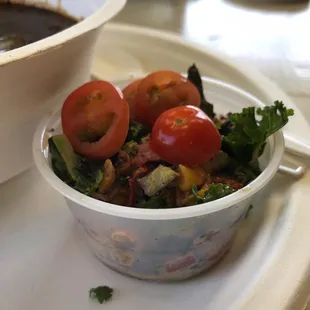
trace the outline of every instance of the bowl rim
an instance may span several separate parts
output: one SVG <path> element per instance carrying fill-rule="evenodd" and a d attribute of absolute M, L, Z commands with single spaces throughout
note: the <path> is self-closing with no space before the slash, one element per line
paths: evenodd
<path fill-rule="evenodd" d="M 83 34 L 99 27 L 105 23 L 118 13 L 126 4 L 127 0 L 106 0 L 99 9 L 78 23 L 60 32 L 35 42 L 7 52 L 0 54 L 0 67 L 23 59 L 27 59 L 43 53 L 52 48 L 57 48 L 68 41 L 70 41 Z M 43 4 L 37 3 L 33 0 L 29 4 L 37 5 L 39 7 Z M 67 13 L 60 10 L 60 13 Z"/>
<path fill-rule="evenodd" d="M 145 209 L 121 206 L 101 201 L 85 195 L 73 189 L 56 176 L 46 159 L 44 155 L 45 152 L 44 141 L 46 142 L 46 134 L 49 121 L 61 108 L 62 103 L 51 112 L 44 116 L 37 128 L 33 138 L 33 153 L 34 161 L 38 170 L 48 183 L 68 200 L 73 202 L 90 210 L 119 217 L 146 220 L 167 220 L 182 219 L 207 215 L 233 206 L 253 197 L 253 195 L 266 186 L 276 173 L 281 162 L 284 151 L 284 139 L 282 130 L 278 131 L 269 138 L 268 145 L 272 139 L 273 144 L 273 148 L 270 160 L 265 168 L 259 176 L 243 188 L 229 195 L 214 201 L 197 205 L 177 208 L 164 209 Z M 202 77 L 203 81 L 219 85 L 248 98 L 259 106 L 265 106 L 261 101 L 249 93 L 239 88 L 225 82 L 215 79 L 206 77 Z M 118 81 L 113 81 L 116 86 Z M 121 80 L 119 83 L 125 81 Z"/>

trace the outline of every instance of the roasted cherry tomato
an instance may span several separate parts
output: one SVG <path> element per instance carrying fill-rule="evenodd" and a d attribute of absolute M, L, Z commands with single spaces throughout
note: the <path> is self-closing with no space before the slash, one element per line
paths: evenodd
<path fill-rule="evenodd" d="M 140 81 L 134 99 L 134 112 L 133 116 L 135 120 L 147 126 L 151 127 L 155 122 L 157 118 L 162 113 L 167 110 L 178 106 L 191 105 L 199 107 L 200 105 L 200 96 L 198 91 L 194 85 L 180 74 L 172 71 L 158 71 L 152 73 Z"/>
<path fill-rule="evenodd" d="M 76 152 L 88 158 L 102 160 L 110 157 L 120 150 L 127 136 L 129 123 L 129 107 L 127 102 L 113 85 L 104 81 L 93 81 L 83 85 L 71 93 L 64 102 L 61 115 L 63 132 L 67 137 Z"/>
<path fill-rule="evenodd" d="M 181 106 L 166 111 L 158 117 L 152 129 L 150 144 L 153 151 L 163 160 L 173 164 L 182 164 L 190 166 L 198 165 L 208 161 L 221 149 L 221 137 L 213 122 L 210 119 L 201 109 L 193 106 Z"/>
<path fill-rule="evenodd" d="M 134 102 L 134 98 L 136 94 L 138 86 L 140 83 L 142 79 L 139 79 L 134 81 L 128 85 L 122 90 L 124 97 L 128 103 L 130 108 L 130 112 L 132 113 L 133 111 L 132 106 L 133 108 Z"/>

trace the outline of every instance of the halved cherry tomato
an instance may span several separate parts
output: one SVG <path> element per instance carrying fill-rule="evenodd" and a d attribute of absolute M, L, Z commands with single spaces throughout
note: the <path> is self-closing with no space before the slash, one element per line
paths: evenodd
<path fill-rule="evenodd" d="M 102 160 L 110 157 L 120 150 L 127 136 L 129 123 L 129 107 L 127 102 L 121 96 L 123 95 L 111 84 L 104 81 L 93 81 L 83 85 L 71 93 L 64 102 L 61 115 L 63 132 L 67 137 L 76 152 L 88 158 Z"/>
<path fill-rule="evenodd" d="M 183 106 L 168 110 L 161 114 L 157 119 L 152 129 L 150 144 L 153 151 L 163 160 L 173 164 L 182 164 L 190 166 L 198 165 L 210 160 L 221 149 L 221 137 L 213 122 L 211 120 L 201 109 L 193 106 Z"/>
<path fill-rule="evenodd" d="M 134 104 L 134 98 L 136 94 L 138 86 L 140 83 L 142 79 L 137 79 L 128 85 L 122 90 L 124 97 L 128 103 L 129 104 L 131 115 L 133 111 L 133 109 L 132 108 Z"/>
<path fill-rule="evenodd" d="M 162 113 L 167 110 L 178 106 L 191 105 L 199 107 L 200 105 L 200 96 L 198 91 L 194 85 L 180 74 L 172 71 L 157 71 L 152 73 L 140 81 L 134 100 L 134 116 L 135 120 L 140 122 L 145 125 L 151 127 L 155 122 L 157 118 Z"/>

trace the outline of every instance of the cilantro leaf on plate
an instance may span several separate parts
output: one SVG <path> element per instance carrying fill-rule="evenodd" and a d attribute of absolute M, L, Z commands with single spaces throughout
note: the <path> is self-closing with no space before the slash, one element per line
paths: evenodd
<path fill-rule="evenodd" d="M 113 289 L 107 286 L 99 286 L 95 288 L 91 288 L 89 291 L 89 296 L 91 299 L 95 299 L 101 304 L 108 301 L 112 298 L 113 294 Z"/>

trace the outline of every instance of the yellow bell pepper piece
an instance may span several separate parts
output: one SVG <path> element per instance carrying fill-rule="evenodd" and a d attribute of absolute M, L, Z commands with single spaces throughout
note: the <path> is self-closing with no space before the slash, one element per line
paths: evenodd
<path fill-rule="evenodd" d="M 204 197 L 205 193 L 208 189 L 208 184 L 204 184 L 198 192 L 198 194 L 200 197 Z"/>
<path fill-rule="evenodd" d="M 193 185 L 200 186 L 204 184 L 207 176 L 205 170 L 201 167 L 197 166 L 199 167 L 190 168 L 186 166 L 182 165 L 179 165 L 178 168 L 179 177 L 178 180 L 178 187 L 184 192 L 190 191 L 192 186 Z"/>

